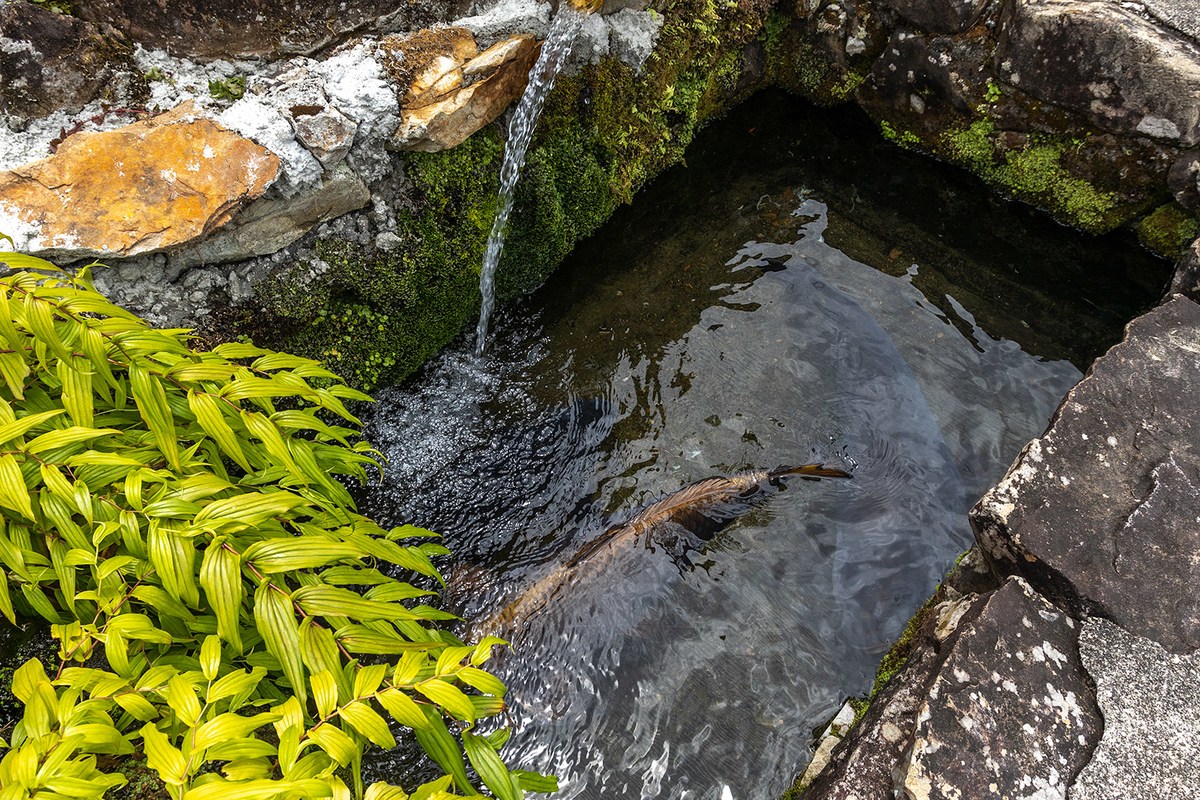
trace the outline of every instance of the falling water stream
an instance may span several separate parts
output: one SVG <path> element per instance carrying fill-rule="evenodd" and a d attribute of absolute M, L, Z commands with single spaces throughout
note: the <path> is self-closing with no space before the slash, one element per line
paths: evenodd
<path fill-rule="evenodd" d="M 818 460 L 853 470 L 852 481 L 792 482 L 683 559 L 650 537 L 579 585 L 565 586 L 553 604 L 513 636 L 513 650 L 498 663 L 517 730 L 502 752 L 510 764 L 557 773 L 564 798 L 768 799 L 779 795 L 808 760 L 811 734 L 847 697 L 868 691 L 880 654 L 972 539 L 966 512 L 1046 421 L 1090 360 L 1120 338 L 1122 324 L 1154 301 L 1167 268 L 1121 239 L 1090 240 L 992 195 L 961 173 L 889 146 L 853 110 L 817 111 L 773 92 L 758 96 L 700 135 L 687 154 L 688 166 L 664 174 L 575 252 L 543 288 L 498 312 L 494 342 L 480 358 L 465 335 L 404 384 L 379 393 L 365 433 L 389 460 L 382 483 L 360 494 L 360 508 L 386 525 L 410 522 L 441 531 L 456 557 L 442 565 L 456 594 L 442 599 L 469 619 L 493 612 L 601 535 L 608 519 L 706 476 Z M 368 776 L 413 785 L 429 770 L 416 749 L 401 747 L 367 762 Z"/>
<path fill-rule="evenodd" d="M 480 278 L 481 310 L 476 330 L 475 354 L 480 357 L 484 353 L 490 317 L 494 306 L 495 272 L 503 250 L 508 218 L 512 208 L 515 188 L 544 102 L 551 90 L 564 59 L 570 52 L 582 20 L 591 12 L 564 1 L 560 5 L 530 76 L 529 81 L 509 124 L 508 135 L 501 171 L 496 213 L 486 246 Z"/>

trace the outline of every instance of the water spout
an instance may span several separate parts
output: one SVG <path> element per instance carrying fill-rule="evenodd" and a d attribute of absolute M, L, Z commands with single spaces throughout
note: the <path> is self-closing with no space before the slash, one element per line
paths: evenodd
<path fill-rule="evenodd" d="M 507 143 L 501 170 L 501 179 L 496 214 L 486 247 L 480 280 L 482 303 L 476 334 L 476 355 L 481 356 L 485 349 L 489 320 L 494 305 L 495 273 L 504 245 L 507 222 L 513 203 L 513 193 L 543 104 L 552 87 L 564 60 L 571 50 L 575 36 L 584 18 L 599 8 L 603 0 L 569 0 L 561 4 L 530 76 L 526 88 L 509 125 Z"/>

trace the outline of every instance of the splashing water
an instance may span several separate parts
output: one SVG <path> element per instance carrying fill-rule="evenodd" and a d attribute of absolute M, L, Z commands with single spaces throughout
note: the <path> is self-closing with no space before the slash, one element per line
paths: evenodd
<path fill-rule="evenodd" d="M 513 193 L 541 110 L 565 58 L 569 54 L 582 21 L 591 11 L 578 9 L 565 1 L 560 6 L 530 77 L 526 88 L 509 125 L 507 144 L 501 170 L 501 180 L 496 214 L 486 247 L 480 282 L 482 300 L 481 313 L 477 326 L 475 355 L 480 357 L 485 349 L 489 320 L 494 304 L 495 273 L 504 245 L 507 221 L 513 204 Z"/>

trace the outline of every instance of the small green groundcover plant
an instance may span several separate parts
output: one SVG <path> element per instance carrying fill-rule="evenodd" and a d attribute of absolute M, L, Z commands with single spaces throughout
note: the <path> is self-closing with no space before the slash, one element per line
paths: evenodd
<path fill-rule="evenodd" d="M 0 800 L 100 797 L 126 779 L 101 768 L 96 756 L 141 753 L 175 800 L 243 800 L 364 796 L 370 800 L 476 796 L 482 787 L 503 800 L 557 788 L 555 778 L 507 768 L 498 754 L 510 729 L 480 724 L 503 713 L 505 685 L 483 668 L 498 638 L 467 647 L 437 624 L 453 617 L 422 602 L 434 593 L 388 575 L 395 568 L 442 581 L 429 556 L 447 553 L 428 531 L 409 526 L 385 531 L 360 514 L 336 474 L 366 479 L 376 454 L 354 438 L 357 422 L 342 401 L 367 399 L 313 361 L 234 342 L 196 352 L 184 330 L 155 329 L 96 293 L 85 269 L 75 276 L 16 272 L 0 280 L 0 608 L 11 624 L 30 614 L 46 618 L 60 646 L 57 665 L 31 660 L 14 671 L 11 691 L 24 703 L 23 716 L 0 743 Z M 446 775 L 411 792 L 380 782 L 363 789 L 359 766 L 367 746 L 394 747 L 394 729 L 410 733 Z M 29 256 L 0 252 L 0 260 L 17 269 L 53 267 Z"/>

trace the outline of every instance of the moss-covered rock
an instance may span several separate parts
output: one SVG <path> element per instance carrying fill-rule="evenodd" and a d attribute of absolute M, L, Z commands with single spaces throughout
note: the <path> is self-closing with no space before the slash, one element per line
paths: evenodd
<path fill-rule="evenodd" d="M 1200 233 L 1200 222 L 1195 215 L 1174 202 L 1160 206 L 1141 220 L 1137 227 L 1139 239 L 1150 250 L 1169 259 L 1176 261 L 1182 258 L 1188 246 Z"/>
<path fill-rule="evenodd" d="M 665 21 L 656 47 L 642 72 L 609 58 L 560 80 L 547 102 L 517 190 L 507 241 L 496 279 L 501 301 L 539 286 L 578 241 L 590 234 L 649 179 L 680 160 L 700 125 L 762 84 L 759 38 L 769 0 L 679 0 L 663 11 Z M 361 389 L 399 381 L 458 333 L 479 311 L 478 276 L 494 212 L 503 150 L 499 126 L 488 126 L 457 147 L 437 153 L 411 153 L 403 155 L 409 202 L 397 214 L 399 244 L 388 251 L 337 239 L 318 242 L 313 249 L 320 264 L 304 263 L 257 286 L 254 305 L 238 330 L 280 348 L 321 359 Z M 320 276 L 304 283 L 296 277 L 315 272 Z"/>

